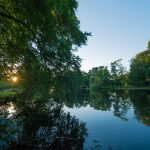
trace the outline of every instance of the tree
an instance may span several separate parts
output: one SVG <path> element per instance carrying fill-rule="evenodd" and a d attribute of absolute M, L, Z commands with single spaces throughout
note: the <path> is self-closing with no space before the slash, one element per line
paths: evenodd
<path fill-rule="evenodd" d="M 56 77 L 54 86 L 53 90 L 53 94 L 55 98 L 55 99 L 60 100 L 59 102 L 63 101 L 68 101 L 68 100 L 72 102 L 73 103 L 77 101 L 79 101 L 79 97 L 81 98 L 83 97 L 83 93 L 87 93 L 89 87 L 89 83 L 88 74 L 84 72 L 79 72 L 68 70 L 70 71 L 65 72 L 65 74 L 61 75 L 60 73 L 60 75 Z"/>
<path fill-rule="evenodd" d="M 99 66 L 101 67 L 91 68 L 93 69 L 89 71 L 90 79 L 90 83 L 91 87 L 99 87 L 97 88 L 109 87 L 110 85 L 110 74 L 108 69 L 106 68 L 108 67 L 103 66 Z"/>
<path fill-rule="evenodd" d="M 146 87 L 150 85 L 150 43 L 149 41 L 147 50 L 142 52 L 138 54 L 131 60 L 130 71 L 130 84 L 136 86 L 142 86 L 140 87 L 146 86 Z"/>
<path fill-rule="evenodd" d="M 20 76 L 28 81 L 33 80 L 35 83 L 34 77 L 39 75 L 39 77 L 44 74 L 45 71 L 52 77 L 57 75 L 57 73 L 60 73 L 70 69 L 73 70 L 78 70 L 80 67 L 80 58 L 72 53 L 77 50 L 77 48 L 86 43 L 89 33 L 81 31 L 79 25 L 79 21 L 76 16 L 76 11 L 78 4 L 76 0 L 55 0 L 57 1 L 49 0 L 43 0 L 39 1 L 35 0 L 0 0 L 0 59 L 0 78 L 3 78 L 13 73 L 18 73 Z"/>
<path fill-rule="evenodd" d="M 113 62 L 112 61 L 110 68 L 111 66 L 111 76 L 112 86 L 127 86 L 128 78 L 128 74 L 125 68 L 121 63 L 122 59 L 119 59 L 117 60 Z"/>

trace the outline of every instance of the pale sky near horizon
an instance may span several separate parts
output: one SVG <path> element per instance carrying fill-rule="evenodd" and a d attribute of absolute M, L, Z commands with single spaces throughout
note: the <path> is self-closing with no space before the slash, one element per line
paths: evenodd
<path fill-rule="evenodd" d="M 82 65 L 81 69 L 87 71 L 93 67 L 102 66 L 100 65 L 108 66 L 111 62 L 121 58 L 123 59 L 122 63 L 129 69 L 129 61 L 139 52 L 146 50 L 148 41 L 150 40 L 150 0 L 91 0 L 78 0 L 79 6 L 77 12 L 78 19 L 81 21 L 80 26 L 82 31 L 87 31 L 92 33 L 92 36 L 88 38 L 87 46 L 82 46 L 82 48 L 79 48 L 77 53 L 82 59 Z"/>

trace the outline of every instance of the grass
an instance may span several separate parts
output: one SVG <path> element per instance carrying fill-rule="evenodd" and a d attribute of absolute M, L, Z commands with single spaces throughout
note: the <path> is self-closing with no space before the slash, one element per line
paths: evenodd
<path fill-rule="evenodd" d="M 10 92 L 2 92 L 1 90 L 0 95 L 0 105 L 2 105 L 15 99 L 15 98 L 18 93 L 19 92 L 8 91 Z"/>
<path fill-rule="evenodd" d="M 0 98 L 12 98 L 16 96 L 17 94 L 17 92 L 0 92 Z"/>
<path fill-rule="evenodd" d="M 20 89 L 15 87 L 10 83 L 7 81 L 0 81 L 0 102 L 10 99 L 14 98 L 19 92 Z"/>

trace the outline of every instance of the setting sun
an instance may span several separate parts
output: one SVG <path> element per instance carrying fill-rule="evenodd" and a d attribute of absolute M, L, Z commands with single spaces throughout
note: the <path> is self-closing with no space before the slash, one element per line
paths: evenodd
<path fill-rule="evenodd" d="M 17 82 L 18 78 L 16 77 L 12 77 L 12 81 L 15 82 Z"/>

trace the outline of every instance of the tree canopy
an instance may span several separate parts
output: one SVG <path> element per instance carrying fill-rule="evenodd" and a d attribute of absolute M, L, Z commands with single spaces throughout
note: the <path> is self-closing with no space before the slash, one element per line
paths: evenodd
<path fill-rule="evenodd" d="M 150 84 L 150 43 L 149 41 L 147 50 L 144 51 L 138 54 L 131 60 L 130 71 L 130 84 L 137 86 L 149 86 Z"/>
<path fill-rule="evenodd" d="M 49 70 L 50 73 L 55 75 L 63 71 L 71 69 L 71 70 L 75 70 L 79 69 L 80 65 L 80 58 L 73 53 L 79 47 L 84 44 L 86 44 L 87 38 L 90 34 L 86 32 L 82 32 L 79 25 L 80 23 L 76 16 L 76 11 L 78 4 L 76 0 L 39 0 L 41 1 L 33 0 L 14 0 L 16 1 L 8 0 L 0 0 L 0 79 L 17 71 L 23 76 L 26 72 L 31 72 L 35 74 L 38 72 L 45 70 Z M 35 72 L 33 71 L 38 70 Z"/>

